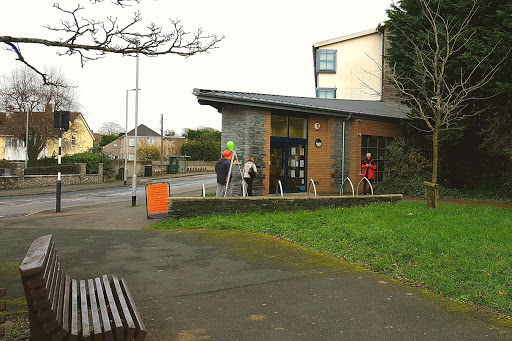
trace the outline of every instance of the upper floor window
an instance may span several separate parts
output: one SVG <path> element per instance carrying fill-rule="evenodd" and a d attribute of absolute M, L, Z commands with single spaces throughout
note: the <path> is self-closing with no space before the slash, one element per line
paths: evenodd
<path fill-rule="evenodd" d="M 336 98 L 336 88 L 317 88 L 317 98 L 330 98 L 332 99 Z"/>
<path fill-rule="evenodd" d="M 153 145 L 155 143 L 155 139 L 153 138 L 148 138 L 148 144 Z"/>
<path fill-rule="evenodd" d="M 23 147 L 25 146 L 25 144 L 23 140 L 15 137 L 7 137 L 5 143 L 5 147 L 10 147 L 14 148 Z"/>
<path fill-rule="evenodd" d="M 320 72 L 328 72 L 335 73 L 336 71 L 336 50 L 323 50 L 319 49 L 318 51 L 317 49 L 317 71 Z"/>
<path fill-rule="evenodd" d="M 75 136 L 72 136 L 71 141 L 72 148 L 73 147 L 77 146 L 76 145 L 76 140 Z"/>
<path fill-rule="evenodd" d="M 129 147 L 134 147 L 135 145 L 135 138 L 129 138 Z"/>

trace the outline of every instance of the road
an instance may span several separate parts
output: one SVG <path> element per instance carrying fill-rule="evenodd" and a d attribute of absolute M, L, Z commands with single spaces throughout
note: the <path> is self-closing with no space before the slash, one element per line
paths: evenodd
<path fill-rule="evenodd" d="M 31 215 L 43 211 L 55 209 L 56 203 L 55 193 L 50 194 L 46 194 L 6 197 L 0 198 L 0 219 L 5 218 L 10 218 Z M 132 191 L 130 184 L 125 186 L 112 188 L 87 190 L 74 192 L 63 192 L 61 198 L 61 207 L 72 207 L 127 200 L 131 203 Z M 207 191 L 212 189 L 216 184 L 215 175 L 208 174 L 194 176 L 156 180 L 153 182 L 165 182 L 170 184 L 170 190 L 171 196 L 201 196 L 203 183 Z M 146 200 L 145 185 L 138 185 L 136 195 L 138 205 L 144 205 Z"/>

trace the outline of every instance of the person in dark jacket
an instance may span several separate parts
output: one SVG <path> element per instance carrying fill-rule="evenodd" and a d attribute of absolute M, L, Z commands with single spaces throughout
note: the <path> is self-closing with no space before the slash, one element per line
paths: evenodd
<path fill-rule="evenodd" d="M 228 190 L 226 194 L 226 189 L 227 179 L 229 171 L 230 165 L 230 161 L 232 157 L 232 151 L 226 150 L 221 158 L 217 162 L 215 167 L 215 171 L 217 175 L 217 182 L 216 197 L 232 196 L 232 186 L 228 186 Z"/>
<path fill-rule="evenodd" d="M 361 169 L 362 167 L 362 178 L 366 177 L 372 185 L 375 178 L 375 172 L 377 168 L 377 164 L 372 158 L 371 153 L 367 153 L 365 158 L 362 162 Z M 370 192 L 369 187 L 370 187 L 367 181 L 363 180 L 363 194 L 366 195 Z"/>

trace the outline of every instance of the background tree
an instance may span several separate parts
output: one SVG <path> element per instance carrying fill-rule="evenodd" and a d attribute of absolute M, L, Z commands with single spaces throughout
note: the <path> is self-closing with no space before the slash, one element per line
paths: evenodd
<path fill-rule="evenodd" d="M 25 67 L 13 70 L 9 75 L 3 75 L 0 85 L 0 102 L 2 109 L 6 111 L 5 118 L 0 124 L 3 125 L 3 130 L 25 142 L 27 146 L 29 162 L 35 160 L 45 147 L 48 138 L 58 136 L 59 130 L 54 128 L 52 110 L 72 110 L 80 107 L 74 89 L 64 76 L 58 71 L 54 69 L 47 69 L 48 75 L 62 86 L 45 86 L 40 78 Z M 25 110 L 29 110 L 29 138 L 26 142 L 27 117 Z M 72 132 L 75 127 L 71 127 Z"/>
<path fill-rule="evenodd" d="M 128 9 L 132 14 L 143 0 L 120 0 L 112 1 L 94 0 L 90 1 L 81 1 L 77 4 L 63 6 L 57 3 L 53 5 L 56 10 L 60 12 L 61 16 L 56 22 L 61 22 L 57 27 L 50 23 L 46 27 L 49 31 L 58 34 L 55 39 L 39 37 L 22 37 L 0 36 L 0 43 L 4 43 L 6 48 L 16 54 L 16 59 L 23 63 L 36 72 L 42 77 L 45 84 L 53 83 L 46 73 L 27 60 L 23 55 L 21 45 L 26 44 L 37 44 L 59 49 L 57 55 L 79 55 L 83 67 L 87 61 L 100 58 L 109 53 L 128 55 L 142 54 L 148 56 L 155 56 L 167 54 L 175 54 L 187 57 L 214 49 L 223 38 L 215 35 L 204 34 L 200 28 L 194 33 L 187 32 L 178 20 L 170 20 L 170 29 L 164 28 L 153 23 L 144 22 L 140 11 L 135 11 L 131 20 L 124 21 L 116 17 L 112 13 L 124 14 Z M 86 7 L 93 7 L 99 12 L 108 14 L 105 19 L 97 19 L 87 16 Z"/>
<path fill-rule="evenodd" d="M 432 183 L 436 184 L 438 180 L 439 140 L 442 131 L 451 129 L 462 128 L 467 119 L 482 112 L 485 108 L 476 106 L 477 101 L 489 96 L 484 92 L 492 83 L 493 78 L 509 52 L 510 46 L 504 55 L 498 48 L 501 42 L 498 37 L 476 43 L 478 28 L 472 25 L 478 18 L 478 1 L 402 0 L 388 10 L 390 35 L 390 47 L 387 51 L 387 59 L 391 67 L 391 79 L 403 100 L 411 109 L 409 116 L 417 128 L 432 133 Z M 478 53 L 471 48 L 475 45 L 479 45 Z"/>
<path fill-rule="evenodd" d="M 119 124 L 115 122 L 110 121 L 108 122 L 104 122 L 100 128 L 99 133 L 103 135 L 115 134 L 119 134 L 125 131 L 125 129 Z"/>
<path fill-rule="evenodd" d="M 101 140 L 99 144 L 102 148 L 103 147 L 112 142 L 116 140 L 120 137 L 120 134 L 117 134 L 113 133 L 111 134 L 101 135 Z"/>

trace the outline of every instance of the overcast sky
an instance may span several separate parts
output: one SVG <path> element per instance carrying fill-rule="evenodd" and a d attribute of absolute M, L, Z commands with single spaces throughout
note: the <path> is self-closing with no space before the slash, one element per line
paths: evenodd
<path fill-rule="evenodd" d="M 199 105 L 192 93 L 193 88 L 239 91 L 282 95 L 315 97 L 312 49 L 312 45 L 317 42 L 377 27 L 378 22 L 388 19 L 385 10 L 390 6 L 391 0 L 330 0 L 318 1 L 276 0 L 245 1 L 241 0 L 199 0 L 191 1 L 143 0 L 140 10 L 144 20 L 168 27 L 168 19 L 179 19 L 187 31 L 193 32 L 202 27 L 203 32 L 226 36 L 218 48 L 208 53 L 185 58 L 175 55 L 167 55 L 154 58 L 140 56 L 138 123 L 146 125 L 156 131 L 160 132 L 160 114 L 164 115 L 164 129 L 170 129 L 180 133 L 183 128 L 212 127 L 221 130 L 221 115 L 212 107 Z M 39 68 L 54 66 L 58 68 L 77 89 L 82 112 L 92 130 L 98 131 L 104 122 L 113 121 L 125 127 L 125 90 L 135 88 L 135 58 L 112 55 L 88 63 L 81 69 L 79 56 L 57 56 L 54 48 L 26 44 L 21 46 L 26 59 Z M 0 35 L 47 38 L 55 36 L 44 25 L 58 26 L 59 20 L 67 18 L 51 5 L 57 0 L 1 0 Z M 9 74 L 12 69 L 23 65 L 16 61 L 14 53 L 0 49 L 0 74 Z M 135 95 L 132 91 L 129 95 L 129 130 L 134 129 Z M 118 14 L 120 21 L 131 20 L 135 8 L 135 6 Z M 93 14 L 98 18 L 113 14 L 110 10 L 101 9 L 105 12 Z M 62 6 L 74 6 L 77 1 L 61 1 Z M 87 1 L 84 6 L 95 8 L 106 4 L 91 6 Z"/>

